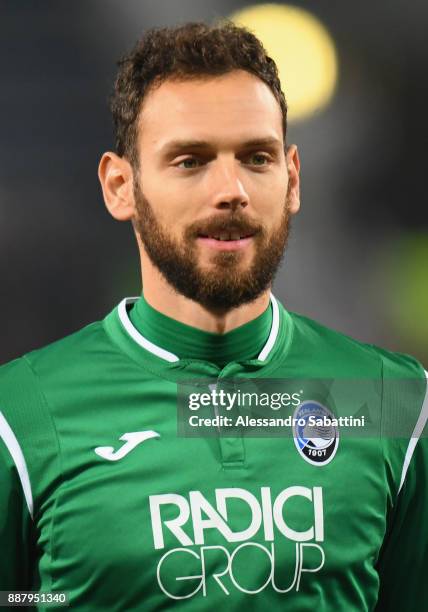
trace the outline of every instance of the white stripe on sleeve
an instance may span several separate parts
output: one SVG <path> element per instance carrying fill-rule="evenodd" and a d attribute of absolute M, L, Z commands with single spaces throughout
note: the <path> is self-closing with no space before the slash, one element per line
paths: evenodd
<path fill-rule="evenodd" d="M 428 372 L 424 371 L 427 378 L 427 387 L 420 414 L 411 437 L 407 449 L 403 465 L 400 486 L 398 492 L 400 492 L 405 480 L 406 476 L 416 445 L 428 419 Z"/>
<path fill-rule="evenodd" d="M 27 466 L 20 446 L 12 429 L 0 410 L 0 438 L 2 438 L 16 466 L 30 515 L 33 519 L 33 500 L 30 481 Z"/>

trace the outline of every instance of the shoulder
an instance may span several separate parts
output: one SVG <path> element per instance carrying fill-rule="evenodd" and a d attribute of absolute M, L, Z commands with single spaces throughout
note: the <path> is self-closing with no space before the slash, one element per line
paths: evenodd
<path fill-rule="evenodd" d="M 37 349 L 31 351 L 14 360 L 0 366 L 0 384 L 9 377 L 20 372 L 25 376 L 25 370 L 31 370 L 40 366 L 42 368 L 53 362 L 56 366 L 60 365 L 63 359 L 72 359 L 78 355 L 83 356 L 91 353 L 96 347 L 108 342 L 104 329 L 103 321 L 96 321 L 80 329 L 75 332 Z"/>
<path fill-rule="evenodd" d="M 359 375 L 372 376 L 374 375 L 387 378 L 415 378 L 424 379 L 424 369 L 421 363 L 414 357 L 408 354 L 389 350 L 373 344 L 360 341 L 334 329 L 328 327 L 312 319 L 294 312 L 289 312 L 293 322 L 294 332 L 294 344 L 303 348 L 307 355 L 312 354 L 314 360 L 322 360 L 324 364 L 333 363 L 336 367 L 338 375 L 354 376 Z"/>
<path fill-rule="evenodd" d="M 103 329 L 103 322 L 99 321 L 91 324 L 70 335 L 39 349 L 30 352 L 1 366 L 0 367 L 0 412 L 9 423 L 19 431 L 30 433 L 36 422 L 49 429 L 48 423 L 50 419 L 48 402 L 46 402 L 46 392 L 57 384 L 64 384 L 83 371 L 88 368 L 88 363 L 94 363 L 108 344 L 108 339 Z"/>
<path fill-rule="evenodd" d="M 103 321 L 96 321 L 67 336 L 45 346 L 25 354 L 23 358 L 36 375 L 47 376 L 54 371 L 58 374 L 58 370 L 66 370 L 69 368 L 80 368 L 85 363 L 95 360 L 97 356 L 108 348 L 109 340 L 104 329 Z"/>
<path fill-rule="evenodd" d="M 61 447 L 57 426 L 58 415 L 62 408 L 61 398 L 78 398 L 88 372 L 92 371 L 93 378 L 95 364 L 100 364 L 100 356 L 109 351 L 109 342 L 101 321 L 93 323 L 66 337 L 34 351 L 28 353 L 0 367 L 0 448 L 3 464 L 7 466 L 10 474 L 16 472 L 19 476 L 29 507 L 43 499 L 52 482 L 57 482 L 61 477 Z"/>

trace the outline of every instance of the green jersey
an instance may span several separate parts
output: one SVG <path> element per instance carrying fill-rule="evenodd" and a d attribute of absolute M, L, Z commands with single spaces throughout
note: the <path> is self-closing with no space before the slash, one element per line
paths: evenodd
<path fill-rule="evenodd" d="M 353 611 L 374 610 L 420 610 L 428 608 L 428 497 L 427 493 L 428 445 L 424 430 L 428 414 L 425 372 L 415 359 L 356 341 L 286 309 L 272 296 L 268 310 L 255 320 L 224 335 L 221 351 L 214 335 L 183 324 L 154 311 L 148 317 L 144 298 L 127 298 L 105 318 L 57 342 L 0 367 L 0 591 L 67 592 L 71 608 L 84 611 L 176 609 L 203 612 L 222 606 L 227 610 Z M 232 435 L 217 421 L 217 435 L 179 435 L 177 428 L 177 399 L 182 383 L 206 379 L 219 385 L 228 380 L 325 381 L 337 380 L 372 381 L 376 388 L 371 413 L 372 435 L 343 436 L 340 424 L 310 425 L 309 418 L 332 416 L 318 396 L 304 397 L 304 382 L 289 395 L 293 435 L 249 435 L 245 428 Z M 394 394 L 387 381 L 414 381 Z M 352 399 L 343 394 L 335 403 L 336 413 Z"/>

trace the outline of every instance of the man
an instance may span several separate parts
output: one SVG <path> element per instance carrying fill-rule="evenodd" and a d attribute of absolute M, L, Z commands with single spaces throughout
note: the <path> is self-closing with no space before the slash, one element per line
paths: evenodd
<path fill-rule="evenodd" d="M 286 145 L 286 105 L 274 64 L 252 33 L 232 25 L 191 24 L 148 32 L 121 64 L 112 101 L 118 148 L 103 155 L 98 171 L 107 208 L 117 221 L 132 221 L 141 258 L 142 297 L 122 301 L 107 317 L 62 340 L 5 365 L 0 371 L 0 589 L 8 591 L 37 590 L 46 595 L 68 593 L 71 607 L 80 610 L 150 610 L 175 608 L 190 610 L 238 609 L 331 610 L 419 610 L 428 608 L 426 490 L 428 447 L 423 431 L 427 417 L 426 380 L 422 366 L 414 358 L 362 344 L 285 309 L 270 291 L 285 249 L 291 216 L 299 210 L 299 159 L 296 145 Z M 290 436 L 229 427 L 217 407 L 229 381 L 257 386 L 268 380 L 282 381 L 282 391 L 299 380 L 286 406 L 296 417 Z M 193 421 L 177 399 L 193 385 L 211 398 L 207 404 L 195 393 L 216 422 L 214 435 L 192 435 Z M 333 418 L 346 410 L 352 415 L 364 413 L 372 423 L 371 436 L 345 436 Z M 315 417 L 333 417 L 325 427 L 309 420 Z M 341 381 L 354 381 L 340 398 Z M 272 415 L 272 405 L 257 412 Z"/>

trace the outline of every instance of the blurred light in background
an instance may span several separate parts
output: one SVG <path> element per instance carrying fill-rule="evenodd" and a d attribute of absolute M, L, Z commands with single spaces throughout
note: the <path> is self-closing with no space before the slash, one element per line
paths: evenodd
<path fill-rule="evenodd" d="M 273 4 L 264 4 L 245 8 L 229 16 L 237 24 L 247 27 L 262 41 L 268 53 L 275 61 L 278 67 L 283 90 L 289 107 L 289 121 L 305 119 L 326 106 L 333 96 L 337 81 L 337 56 L 334 43 L 329 33 L 319 20 L 306 10 L 285 5 Z"/>
<path fill-rule="evenodd" d="M 404 344 L 412 345 L 421 359 L 425 359 L 424 366 L 428 361 L 428 327 L 426 323 L 428 310 L 428 232 L 412 232 L 405 235 L 397 236 L 390 248 L 388 261 L 384 261 L 383 272 L 386 278 L 386 289 L 390 308 L 388 313 L 391 325 L 400 341 Z"/>

